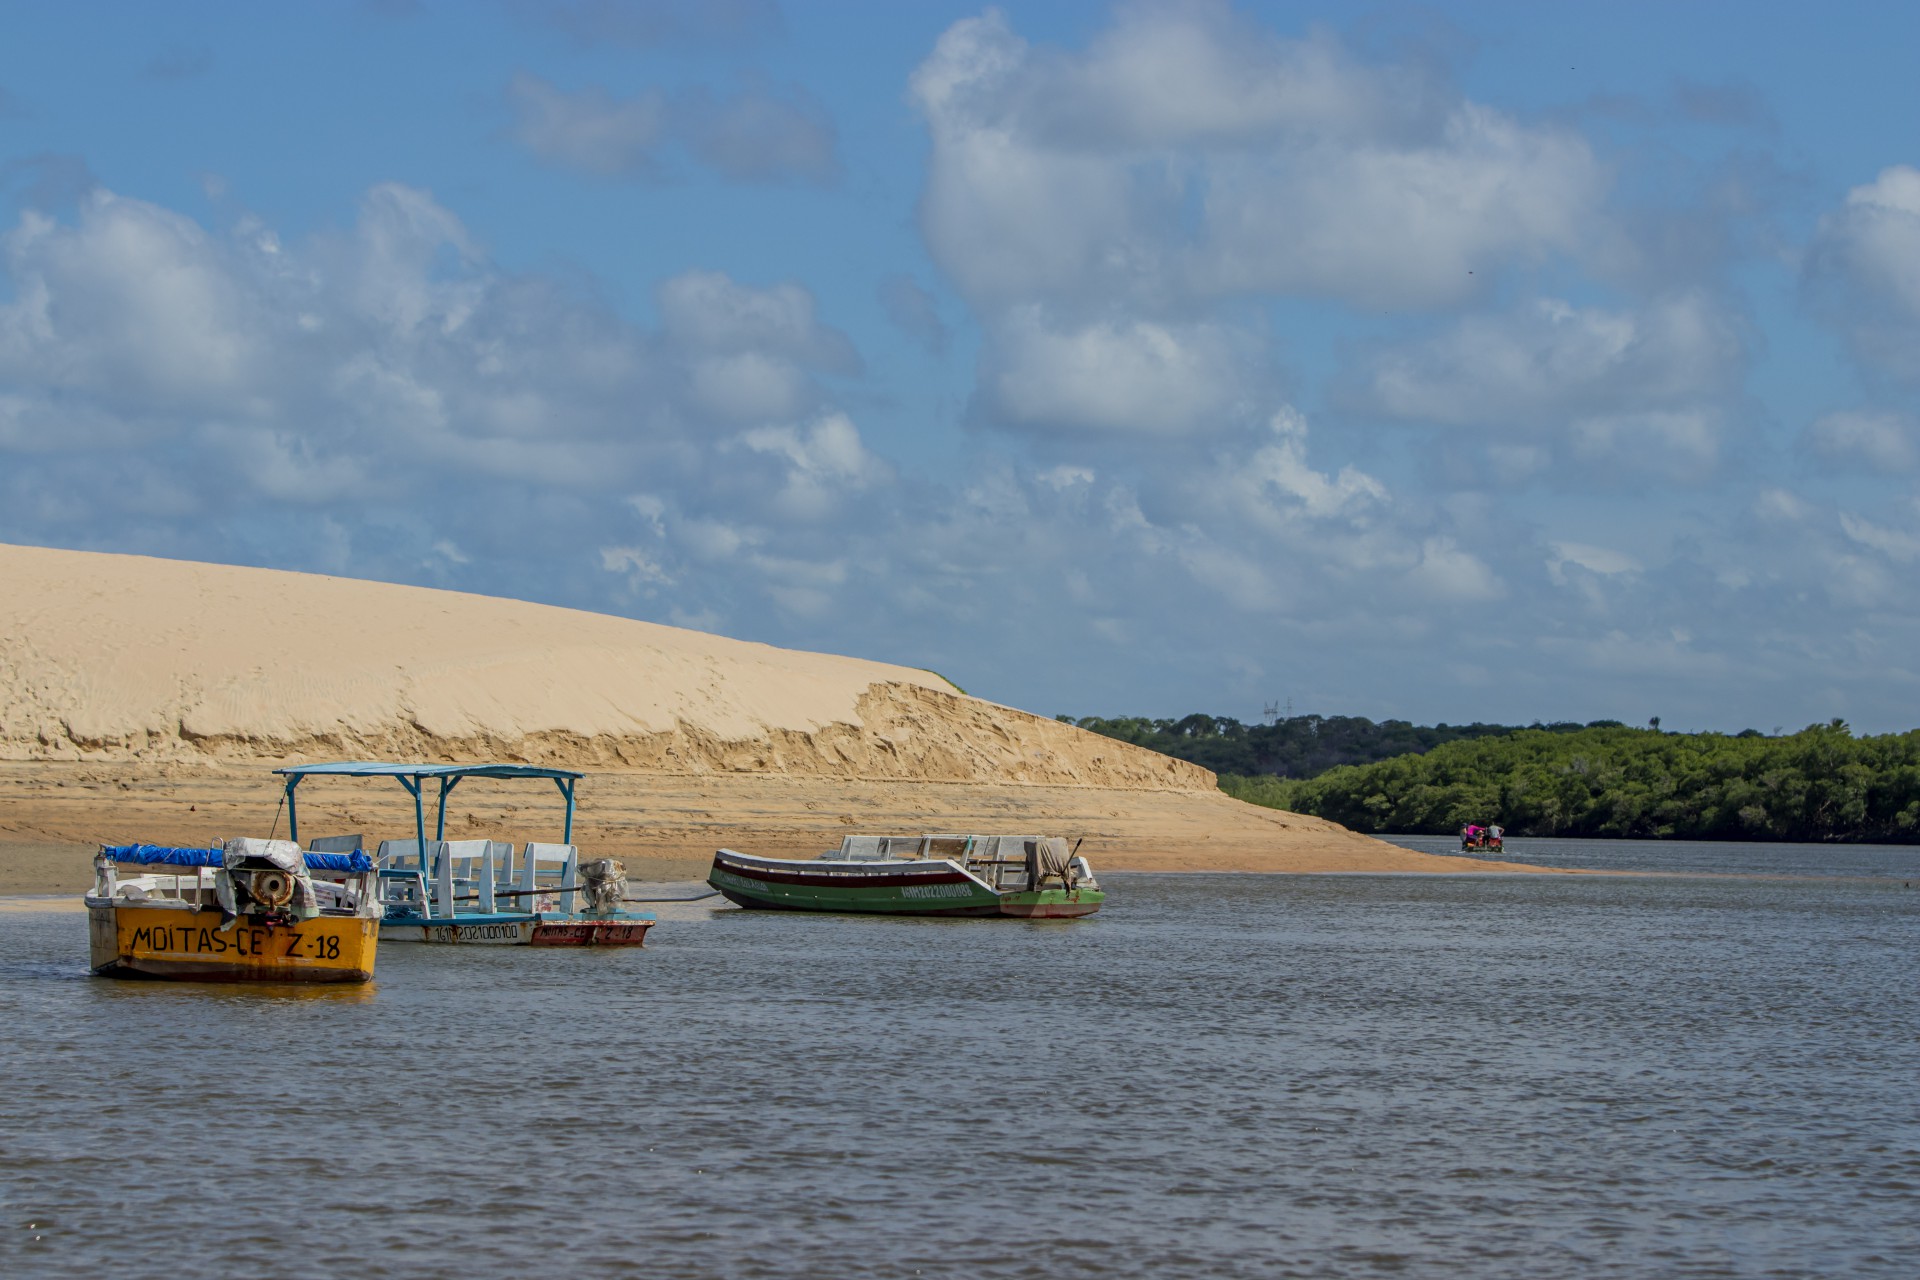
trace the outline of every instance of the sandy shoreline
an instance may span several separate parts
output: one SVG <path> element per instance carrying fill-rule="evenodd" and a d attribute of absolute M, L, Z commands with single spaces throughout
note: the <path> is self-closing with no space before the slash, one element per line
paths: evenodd
<path fill-rule="evenodd" d="M 1078 838 L 1097 869 L 1159 871 L 1337 872 L 1478 872 L 1541 869 L 1405 850 L 1317 819 L 1249 806 L 1217 792 L 981 783 L 883 782 L 766 775 L 679 775 L 592 771 L 581 783 L 574 841 L 585 850 L 622 857 L 637 880 L 702 879 L 717 846 L 792 858 L 813 856 L 852 832 L 1038 831 Z M 227 836 L 286 832 L 271 764 L 0 762 L 0 895 L 79 893 L 90 879 L 90 855 L 101 842 L 204 843 Z M 551 784 L 473 779 L 463 783 L 449 808 L 448 838 L 485 834 L 514 841 L 558 839 L 563 803 Z M 361 831 L 371 840 L 412 834 L 412 804 L 397 782 L 332 779 L 311 781 L 300 790 L 302 835 Z"/>

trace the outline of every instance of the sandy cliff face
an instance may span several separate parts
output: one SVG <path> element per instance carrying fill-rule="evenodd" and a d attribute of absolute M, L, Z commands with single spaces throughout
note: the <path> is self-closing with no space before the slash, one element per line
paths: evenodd
<path fill-rule="evenodd" d="M 463 594 L 309 575 L 102 554 L 0 546 L 0 760 L 495 759 L 692 774 L 728 772 L 867 779 L 1068 784 L 1114 788 L 1212 790 L 1210 772 L 1039 717 L 962 695 L 931 673 L 862 660 L 792 651 L 621 618 Z"/>

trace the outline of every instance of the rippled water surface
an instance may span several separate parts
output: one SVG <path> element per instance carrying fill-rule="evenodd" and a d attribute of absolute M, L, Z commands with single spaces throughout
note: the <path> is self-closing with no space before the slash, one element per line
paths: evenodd
<path fill-rule="evenodd" d="M 674 908 L 643 952 L 385 947 L 369 991 L 243 990 L 88 979 L 79 913 L 0 915 L 0 1272 L 508 1277 L 556 1273 L 667 1276 L 1913 1276 L 1920 1253 L 1920 892 L 1893 875 L 1318 877 L 1108 875 L 1109 907 L 1085 922 L 911 921 Z"/>

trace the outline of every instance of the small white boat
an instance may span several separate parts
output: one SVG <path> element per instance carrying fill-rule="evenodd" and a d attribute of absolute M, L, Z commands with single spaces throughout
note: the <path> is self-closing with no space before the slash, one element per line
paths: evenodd
<path fill-rule="evenodd" d="M 395 778 L 414 799 L 415 838 L 380 841 L 375 855 L 383 909 L 379 933 L 389 941 L 562 947 L 640 946 L 657 917 L 651 912 L 629 910 L 624 864 L 610 858 L 582 860 L 571 842 L 578 772 L 537 766 L 506 764 L 453 765 L 342 762 L 282 767 L 291 833 L 298 834 L 297 787 L 304 779 L 317 776 Z M 528 842 L 517 852 L 513 843 L 488 839 L 445 840 L 447 797 L 462 780 L 476 778 L 553 780 L 566 802 L 561 843 Z M 314 839 L 313 850 L 361 850 L 365 838 L 354 835 Z M 429 779 L 439 784 L 433 840 L 426 837 L 424 788 Z"/>

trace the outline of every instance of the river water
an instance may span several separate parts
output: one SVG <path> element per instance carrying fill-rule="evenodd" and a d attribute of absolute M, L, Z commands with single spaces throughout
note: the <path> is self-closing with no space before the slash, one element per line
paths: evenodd
<path fill-rule="evenodd" d="M 0 1274 L 57 1276 L 125 1273 L 494 1277 L 570 1274 L 688 1277 L 1913 1276 L 1920 1247 L 1920 852 L 1716 846 L 1690 876 L 1107 876 L 1109 906 L 1087 921 L 884 920 L 671 906 L 642 952 L 385 946 L 374 987 L 353 991 L 249 990 L 89 979 L 79 913 L 0 915 Z M 1585 852 L 1585 865 L 1658 865 L 1674 848 L 1616 843 Z M 1516 839 L 1509 858 L 1564 854 Z"/>

